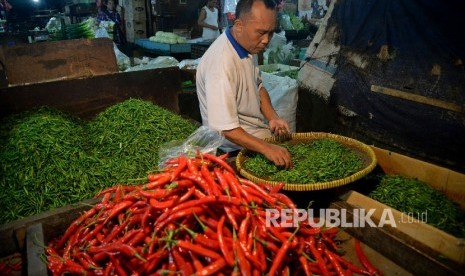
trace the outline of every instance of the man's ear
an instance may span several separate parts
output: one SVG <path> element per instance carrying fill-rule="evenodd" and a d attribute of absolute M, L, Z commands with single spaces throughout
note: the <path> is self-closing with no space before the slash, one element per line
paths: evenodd
<path fill-rule="evenodd" d="M 235 32 L 239 34 L 240 33 L 242 32 L 243 28 L 243 21 L 239 19 L 236 19 L 234 22 L 234 28 Z"/>

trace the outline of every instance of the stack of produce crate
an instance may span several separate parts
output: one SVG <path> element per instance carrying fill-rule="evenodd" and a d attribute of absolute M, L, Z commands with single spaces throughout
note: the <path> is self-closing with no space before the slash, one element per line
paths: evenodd
<path fill-rule="evenodd" d="M 128 42 L 133 42 L 138 39 L 143 38 L 147 38 L 147 14 L 146 1 L 142 0 L 125 0 L 121 3 L 124 9 L 124 18 L 125 22 L 126 38 Z"/>

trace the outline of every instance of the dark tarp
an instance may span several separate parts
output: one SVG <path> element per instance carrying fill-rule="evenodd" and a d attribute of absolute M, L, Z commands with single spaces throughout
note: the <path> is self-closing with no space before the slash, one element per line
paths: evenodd
<path fill-rule="evenodd" d="M 331 91 L 331 102 L 347 108 L 358 114 L 355 126 L 387 143 L 428 159 L 455 165 L 465 170 L 465 111 L 452 111 L 437 107 L 382 94 L 371 92 L 371 85 L 391 88 L 464 107 L 465 99 L 465 11 L 463 1 L 442 1 L 438 0 L 426 1 L 398 0 L 341 0 L 336 3 L 328 23 L 330 25 L 336 24 L 339 34 L 340 54 L 337 62 L 338 68 L 334 76 L 336 81 Z M 363 69 L 348 61 L 347 57 L 353 53 L 362 56 L 367 66 Z M 387 46 L 387 54 L 380 58 L 378 56 L 383 46 Z"/>

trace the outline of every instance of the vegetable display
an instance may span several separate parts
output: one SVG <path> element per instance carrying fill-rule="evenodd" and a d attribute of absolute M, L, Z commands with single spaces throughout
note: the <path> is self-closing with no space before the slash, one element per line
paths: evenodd
<path fill-rule="evenodd" d="M 282 181 L 288 183 L 306 183 L 310 184 L 329 181 L 346 177 L 356 172 L 362 168 L 363 164 L 361 158 L 356 152 L 334 140 L 328 139 L 321 139 L 306 143 L 293 143 L 287 142 L 279 144 L 287 148 L 291 154 L 294 167 L 290 169 L 286 170 L 276 166 L 262 155 L 257 153 L 248 153 L 247 157 L 244 162 L 244 168 L 255 176 L 266 180 L 277 181 Z"/>
<path fill-rule="evenodd" d="M 339 229 L 312 227 L 308 221 L 287 227 L 266 224 L 266 209 L 296 209 L 294 202 L 279 191 L 281 186 L 260 185 L 237 176 L 226 161 L 227 155 L 218 156 L 198 153 L 195 157 L 180 156 L 167 161 L 167 167 L 161 172 L 148 175 L 146 181 L 139 185 L 115 185 L 101 191 L 95 196 L 101 200 L 71 223 L 63 235 L 52 240 L 46 247 L 46 261 L 52 275 L 242 275 L 330 275 L 334 274 L 343 275 L 354 272 L 367 275 L 377 275 L 367 261 L 365 267 L 351 263 L 339 254 L 335 239 Z"/>
<path fill-rule="evenodd" d="M 457 237 L 465 237 L 465 213 L 452 201 L 447 198 L 445 194 L 434 189 L 426 183 L 413 178 L 406 177 L 398 175 L 381 175 L 379 183 L 374 190 L 368 193 L 368 196 L 380 202 L 396 209 L 417 219 L 422 220 L 420 217 L 421 214 L 426 214 L 426 223 L 451 234 Z"/>
<path fill-rule="evenodd" d="M 187 39 L 172 32 L 158 31 L 157 31 L 155 35 L 156 36 L 153 36 L 149 37 L 149 40 L 155 42 L 171 44 L 186 43 L 187 43 Z"/>
<path fill-rule="evenodd" d="M 164 143 L 187 138 L 197 127 L 180 116 L 144 100 L 130 99 L 107 108 L 90 121 L 85 121 L 46 107 L 7 118 L 2 123 L 0 129 L 0 187 L 4 192 L 0 194 L 2 205 L 0 212 L 0 223 L 4 223 L 81 201 L 93 197 L 96 192 L 115 183 L 137 183 L 158 165 L 158 150 Z"/>

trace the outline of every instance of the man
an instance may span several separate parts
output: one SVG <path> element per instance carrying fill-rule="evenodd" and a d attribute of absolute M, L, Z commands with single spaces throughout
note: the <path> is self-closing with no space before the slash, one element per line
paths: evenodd
<path fill-rule="evenodd" d="M 236 19 L 233 26 L 229 28 L 219 37 L 215 41 L 203 55 L 197 68 L 196 83 L 203 125 L 222 132 L 226 139 L 221 149 L 227 152 L 245 148 L 262 154 L 276 165 L 288 168 L 292 167 L 291 157 L 288 151 L 283 147 L 265 142 L 263 139 L 272 135 L 282 135 L 289 132 L 289 127 L 286 121 L 279 117 L 272 106 L 269 95 L 262 83 L 259 69 L 257 63 L 256 54 L 262 52 L 270 41 L 275 29 L 277 12 L 275 2 L 271 0 L 240 0 L 236 7 Z"/>
<path fill-rule="evenodd" d="M 201 9 L 198 20 L 198 24 L 202 29 L 202 37 L 206 40 L 215 40 L 220 34 L 220 26 L 219 22 L 218 9 L 216 8 L 217 0 L 208 0 L 207 4 Z"/>

